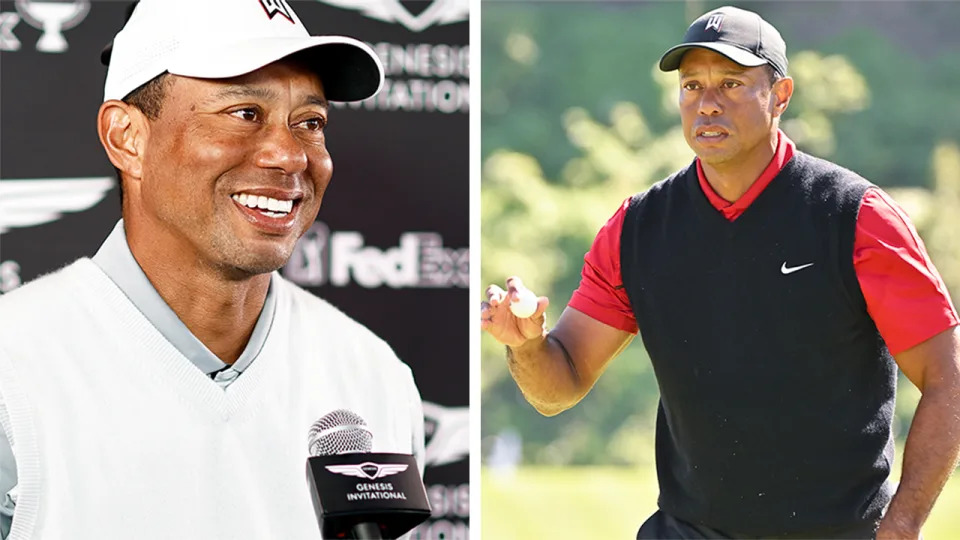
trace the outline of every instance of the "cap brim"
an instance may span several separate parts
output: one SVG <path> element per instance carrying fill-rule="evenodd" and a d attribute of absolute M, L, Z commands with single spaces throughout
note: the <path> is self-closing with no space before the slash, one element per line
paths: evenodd
<path fill-rule="evenodd" d="M 760 66 L 768 63 L 766 60 L 742 48 L 722 42 L 695 42 L 678 45 L 668 50 L 660 59 L 659 66 L 661 70 L 667 72 L 677 70 L 684 54 L 693 48 L 699 48 L 711 50 L 720 54 L 740 65 L 750 67 Z"/>
<path fill-rule="evenodd" d="M 375 52 L 362 42 L 345 36 L 312 36 L 306 37 L 261 38 L 214 45 L 206 43 L 194 47 L 183 43 L 166 71 L 178 75 L 201 78 L 229 78 L 246 74 L 279 60 L 295 54 L 316 71 L 323 84 L 325 96 L 329 101 L 359 101 L 375 95 L 380 89 L 384 80 L 383 67 Z"/>

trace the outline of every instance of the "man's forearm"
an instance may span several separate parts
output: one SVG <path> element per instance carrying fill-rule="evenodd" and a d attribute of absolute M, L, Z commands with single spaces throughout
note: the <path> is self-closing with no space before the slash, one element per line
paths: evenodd
<path fill-rule="evenodd" d="M 542 415 L 553 416 L 573 406 L 583 397 L 584 393 L 581 389 L 580 378 L 570 356 L 561 342 L 547 333 L 542 338 L 531 340 L 516 348 L 507 347 L 507 355 L 508 369 L 524 396 Z"/>
<path fill-rule="evenodd" d="M 956 466 L 960 447 L 960 383 L 954 382 L 937 386 L 927 385 L 916 410 L 906 443 L 904 453 L 903 469 L 899 486 L 880 528 L 905 532 L 918 532 L 927 518 L 944 485 Z"/>

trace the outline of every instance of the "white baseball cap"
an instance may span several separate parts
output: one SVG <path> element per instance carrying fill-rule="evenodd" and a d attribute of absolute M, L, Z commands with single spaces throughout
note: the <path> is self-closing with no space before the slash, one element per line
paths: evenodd
<path fill-rule="evenodd" d="M 363 42 L 344 36 L 311 36 L 285 0 L 141 0 L 125 25 L 101 54 L 101 59 L 108 68 L 104 91 L 104 101 L 124 98 L 131 92 L 164 72 L 190 77 L 216 79 L 234 77 L 249 73 L 278 60 L 302 51 L 304 61 L 316 70 L 323 84 L 326 98 L 332 101 L 357 101 L 375 95 L 384 82 L 383 68 L 376 54 Z"/>

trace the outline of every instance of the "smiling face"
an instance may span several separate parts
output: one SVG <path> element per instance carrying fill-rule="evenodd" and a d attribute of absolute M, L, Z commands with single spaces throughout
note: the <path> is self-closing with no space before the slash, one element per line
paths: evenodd
<path fill-rule="evenodd" d="M 328 109 L 320 79 L 311 71 L 292 61 L 280 61 L 238 78 L 218 80 L 175 77 L 167 89 L 159 116 L 149 121 L 137 181 L 128 182 L 129 203 L 124 210 L 128 225 L 143 230 L 136 236 L 163 246 L 167 253 L 188 256 L 238 277 L 270 272 L 283 266 L 291 255 L 296 241 L 315 220 L 324 192 L 332 177 L 332 161 L 325 145 L 324 127 L 327 121 Z"/>
<path fill-rule="evenodd" d="M 689 146 L 703 162 L 714 166 L 749 161 L 752 156 L 766 148 L 769 153 L 771 140 L 775 146 L 778 123 L 777 119 L 785 109 L 792 93 L 792 80 L 786 77 L 771 84 L 769 72 L 765 67 L 747 67 L 737 64 L 720 54 L 706 49 L 695 48 L 684 54 L 680 66 L 680 96 L 679 100 L 683 131 Z"/>

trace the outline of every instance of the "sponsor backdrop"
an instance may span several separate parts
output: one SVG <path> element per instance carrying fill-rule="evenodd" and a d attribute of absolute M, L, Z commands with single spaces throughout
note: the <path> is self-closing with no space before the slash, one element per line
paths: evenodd
<path fill-rule="evenodd" d="M 307 0 L 291 3 L 311 33 L 349 34 L 367 42 L 379 53 L 386 70 L 386 84 L 379 95 L 361 103 L 335 104 L 327 132 L 328 146 L 335 161 L 335 174 L 316 223 L 299 244 L 283 275 L 346 311 L 388 341 L 413 370 L 425 402 L 427 441 L 426 486 L 435 515 L 418 529 L 417 538 L 467 538 L 469 510 L 468 467 L 468 101 L 469 85 L 467 0 L 400 1 L 394 0 Z M 120 217 L 116 180 L 97 138 L 95 122 L 105 74 L 98 53 L 123 23 L 127 2 L 0 0 L 0 294 L 82 256 L 92 255 Z M 261 0 L 270 6 L 280 0 Z"/>

